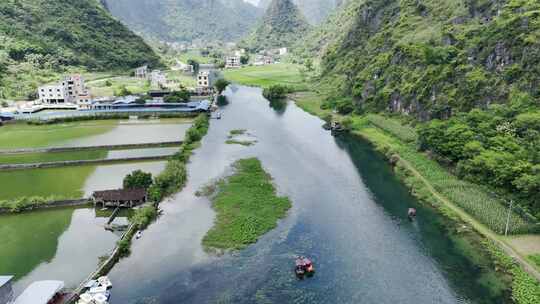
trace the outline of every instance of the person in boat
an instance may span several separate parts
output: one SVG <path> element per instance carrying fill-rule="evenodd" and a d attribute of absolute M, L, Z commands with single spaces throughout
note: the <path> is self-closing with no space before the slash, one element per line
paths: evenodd
<path fill-rule="evenodd" d="M 408 216 L 410 220 L 413 220 L 416 216 L 417 212 L 415 208 L 409 208 L 408 211 Z"/>
<path fill-rule="evenodd" d="M 295 271 L 298 276 L 304 276 L 302 275 L 307 274 L 309 275 L 313 274 L 314 270 L 313 264 L 311 260 L 303 256 L 299 256 L 296 260 L 295 267 Z"/>

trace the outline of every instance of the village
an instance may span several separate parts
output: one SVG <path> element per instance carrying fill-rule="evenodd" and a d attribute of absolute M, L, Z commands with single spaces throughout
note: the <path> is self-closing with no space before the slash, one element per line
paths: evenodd
<path fill-rule="evenodd" d="M 222 71 L 226 69 L 239 69 L 246 66 L 261 66 L 281 63 L 278 59 L 286 57 L 288 53 L 287 48 L 282 48 L 260 51 L 255 54 L 248 54 L 245 49 L 238 48 L 233 44 L 226 47 L 222 52 L 224 56 L 219 60 L 213 59 L 214 63 L 199 63 L 193 60 L 186 62 L 176 59 L 174 64 L 167 70 L 153 69 L 147 65 L 140 66 L 132 71 L 127 79 L 138 83 L 140 92 L 134 93 L 130 91 L 123 86 L 120 91 L 111 96 L 102 96 L 102 94 L 93 94 L 93 88 L 88 84 L 97 80 L 87 81 L 83 74 L 72 74 L 64 76 L 60 81 L 39 86 L 36 91 L 36 99 L 28 101 L 13 101 L 5 104 L 0 109 L 0 121 L 44 119 L 50 118 L 125 112 L 187 112 L 208 111 L 210 103 L 209 99 L 215 98 L 215 82 L 224 76 Z M 170 44 L 171 47 L 181 52 L 198 53 L 205 53 L 203 51 L 176 44 Z M 172 73 L 181 75 L 181 79 L 171 76 Z M 183 98 L 175 98 L 170 95 L 181 96 Z M 109 80 L 103 81 L 109 86 Z"/>

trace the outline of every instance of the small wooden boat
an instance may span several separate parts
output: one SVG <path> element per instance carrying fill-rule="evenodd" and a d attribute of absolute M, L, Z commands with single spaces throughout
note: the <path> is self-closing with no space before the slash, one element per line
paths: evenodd
<path fill-rule="evenodd" d="M 140 239 L 142 236 L 142 231 L 140 230 L 138 230 L 135 236 L 137 238 L 135 239 Z"/>
<path fill-rule="evenodd" d="M 305 257 L 301 256 L 296 259 L 295 266 L 295 271 L 296 275 L 300 278 L 303 278 L 304 275 L 311 276 L 314 274 L 315 270 L 312 261 Z"/>

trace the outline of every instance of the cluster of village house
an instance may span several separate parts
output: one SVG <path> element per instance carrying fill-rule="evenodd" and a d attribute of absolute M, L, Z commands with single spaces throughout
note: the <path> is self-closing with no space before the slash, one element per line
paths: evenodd
<path fill-rule="evenodd" d="M 199 71 L 196 78 L 197 80 L 197 86 L 194 88 L 188 88 L 194 95 L 211 95 L 213 92 L 214 82 L 220 75 L 214 70 L 205 70 L 203 71 Z M 157 87 L 163 89 L 170 87 L 171 82 L 168 81 L 166 74 L 158 70 L 149 71 L 149 70 L 147 65 L 135 69 L 135 77 L 142 79 L 146 79 L 150 80 L 153 87 Z M 179 62 L 173 68 L 173 70 L 179 70 L 187 74 L 192 74 L 194 70 L 193 66 Z"/>
<path fill-rule="evenodd" d="M 277 49 L 267 50 L 263 50 L 258 53 L 255 57 L 252 63 L 253 65 L 258 66 L 272 64 L 276 61 L 275 60 L 276 56 L 285 56 L 288 52 L 288 48 L 279 48 Z M 235 50 L 233 55 L 227 56 L 225 59 L 225 68 L 238 68 L 242 66 L 241 57 L 245 55 L 245 49 Z"/>
<path fill-rule="evenodd" d="M 38 105 L 54 107 L 71 106 L 81 110 L 92 109 L 95 102 L 86 86 L 84 79 L 81 75 L 76 74 L 74 75 L 66 76 L 63 80 L 56 84 L 45 85 L 38 88 L 38 100 L 34 101 L 34 105 Z M 176 83 L 167 79 L 167 75 L 161 70 L 150 70 L 146 65 L 135 69 L 134 74 L 136 78 L 143 79 L 150 81 L 152 87 L 162 89 L 167 89 L 176 86 Z M 213 92 L 214 81 L 218 79 L 219 75 L 216 70 L 202 70 L 196 75 L 197 87 L 188 89 L 195 95 L 211 95 Z M 286 55 L 288 51 L 286 47 L 277 49 L 260 51 L 251 61 L 251 64 L 257 66 L 262 65 L 273 64 L 278 56 Z M 238 68 L 242 66 L 241 57 L 245 56 L 246 52 L 243 48 L 232 52 L 225 59 L 225 68 Z M 171 69 L 189 74 L 193 74 L 194 70 L 193 66 L 178 61 L 178 63 Z"/>

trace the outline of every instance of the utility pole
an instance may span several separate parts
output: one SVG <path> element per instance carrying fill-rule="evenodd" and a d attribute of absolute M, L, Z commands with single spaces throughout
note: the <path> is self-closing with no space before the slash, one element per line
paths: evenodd
<path fill-rule="evenodd" d="M 506 225 L 505 232 L 505 236 L 507 236 L 509 227 L 511 214 L 513 202 L 513 200 L 511 200 L 510 203 L 509 209 L 508 211 Z"/>

